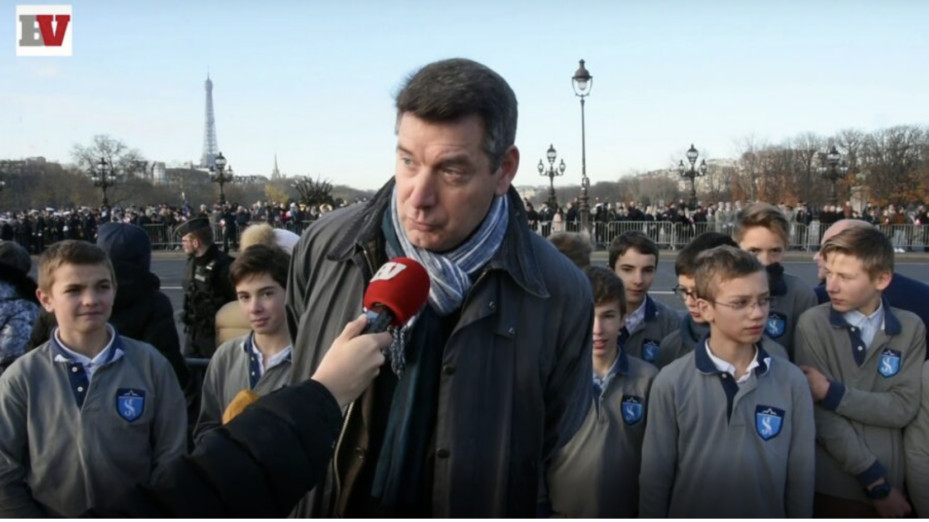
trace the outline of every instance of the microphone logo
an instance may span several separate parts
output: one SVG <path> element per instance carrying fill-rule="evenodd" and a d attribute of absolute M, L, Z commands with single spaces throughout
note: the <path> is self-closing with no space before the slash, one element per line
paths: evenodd
<path fill-rule="evenodd" d="M 393 262 L 387 262 L 380 268 L 371 280 L 371 282 L 378 281 L 386 281 L 392 279 L 407 268 L 404 264 Z"/>

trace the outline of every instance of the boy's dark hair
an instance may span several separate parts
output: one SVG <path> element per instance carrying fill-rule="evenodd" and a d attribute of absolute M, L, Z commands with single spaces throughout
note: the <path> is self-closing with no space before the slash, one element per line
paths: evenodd
<path fill-rule="evenodd" d="M 109 273 L 111 282 L 115 289 L 116 283 L 115 271 L 112 264 L 105 251 L 96 245 L 88 242 L 76 240 L 65 240 L 54 243 L 43 252 L 39 260 L 38 271 L 38 286 L 44 293 L 50 293 L 54 282 L 54 273 L 65 264 L 78 265 L 102 265 L 106 267 Z"/>
<path fill-rule="evenodd" d="M 882 273 L 893 273 L 895 263 L 893 246 L 890 240 L 886 235 L 875 228 L 868 226 L 855 226 L 837 234 L 824 243 L 820 251 L 820 255 L 824 260 L 828 259 L 829 254 L 836 253 L 848 255 L 860 259 L 871 280 L 873 280 Z"/>
<path fill-rule="evenodd" d="M 619 302 L 621 316 L 625 316 L 627 312 L 627 302 L 623 282 L 613 271 L 603 267 L 591 266 L 583 267 L 583 271 L 590 281 L 595 306 L 598 306 L 614 302 Z"/>
<path fill-rule="evenodd" d="M 731 280 L 748 276 L 758 272 L 766 273 L 765 269 L 759 260 L 749 253 L 736 247 L 726 246 L 719 246 L 703 252 L 697 256 L 697 267 L 695 275 L 697 297 L 712 302 L 716 299 L 716 292 L 720 284 Z"/>
<path fill-rule="evenodd" d="M 548 239 L 558 250 L 572 261 L 578 268 L 583 268 L 590 265 L 590 259 L 593 249 L 592 245 L 584 234 L 573 232 L 557 232 L 550 235 Z"/>
<path fill-rule="evenodd" d="M 234 286 L 253 277 L 267 274 L 283 288 L 287 288 L 287 279 L 290 260 L 290 256 L 281 249 L 260 244 L 250 246 L 235 259 L 231 265 L 229 275 Z"/>
<path fill-rule="evenodd" d="M 679 252 L 675 262 L 675 275 L 682 276 L 694 277 L 697 269 L 697 257 L 703 252 L 710 249 L 721 246 L 730 246 L 738 248 L 738 244 L 730 236 L 715 232 L 707 232 L 697 236 L 692 240 Z"/>
<path fill-rule="evenodd" d="M 428 122 L 437 123 L 453 122 L 471 115 L 479 115 L 484 129 L 483 148 L 489 159 L 491 172 L 495 172 L 499 167 L 508 148 L 515 143 L 518 113 L 515 93 L 501 76 L 482 64 L 466 59 L 457 58 L 434 62 L 425 66 L 408 78 L 396 98 L 397 124 L 406 112 Z"/>
<path fill-rule="evenodd" d="M 656 267 L 659 260 L 659 249 L 653 240 L 643 233 L 639 231 L 627 231 L 614 238 L 609 247 L 609 268 L 613 270 L 618 259 L 623 255 L 631 248 L 633 248 L 643 255 L 654 255 Z"/>

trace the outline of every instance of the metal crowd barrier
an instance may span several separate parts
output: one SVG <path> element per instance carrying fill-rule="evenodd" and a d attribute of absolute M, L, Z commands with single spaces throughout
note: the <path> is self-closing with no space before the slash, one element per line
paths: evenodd
<path fill-rule="evenodd" d="M 606 248 L 614 238 L 628 231 L 639 231 L 649 236 L 660 248 L 672 250 L 681 248 L 696 236 L 706 232 L 732 233 L 734 226 L 730 223 L 701 223 L 693 224 L 659 221 L 645 222 L 623 221 L 592 223 L 592 239 L 598 247 Z M 890 238 L 896 249 L 908 252 L 929 252 L 929 225 L 885 225 L 877 227 Z M 791 223 L 789 249 L 793 250 L 814 251 L 818 250 L 821 242 L 822 235 L 827 227 L 814 220 L 810 225 Z M 579 221 L 559 223 L 545 221 L 536 223 L 534 230 L 545 237 L 557 231 L 577 232 L 581 230 Z"/>
<path fill-rule="evenodd" d="M 153 250 L 181 250 L 181 238 L 174 233 L 177 226 L 171 226 L 164 224 L 151 224 L 142 226 L 148 233 L 152 244 Z M 293 232 L 299 235 L 314 221 L 312 220 L 297 222 L 288 222 L 276 228 L 282 228 Z M 214 239 L 214 243 L 221 247 L 224 245 L 223 226 L 215 223 L 213 226 Z M 236 227 L 236 238 L 228 238 L 233 246 L 237 247 L 243 231 L 245 227 Z M 264 221 L 252 221 L 247 224 L 249 225 L 264 223 Z"/>

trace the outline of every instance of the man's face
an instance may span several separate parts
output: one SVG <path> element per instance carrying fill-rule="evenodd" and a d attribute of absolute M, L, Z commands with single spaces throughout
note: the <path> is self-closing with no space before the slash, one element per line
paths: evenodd
<path fill-rule="evenodd" d="M 892 276 L 888 273 L 881 274 L 873 280 L 866 270 L 862 261 L 854 256 L 833 252 L 825 258 L 826 284 L 826 289 L 834 309 L 841 313 L 863 308 L 876 309 L 881 293 L 889 284 Z"/>
<path fill-rule="evenodd" d="M 613 301 L 611 302 L 602 304 L 595 306 L 595 315 L 593 327 L 593 356 L 596 358 L 603 358 L 606 360 L 610 360 L 614 358 L 618 349 L 618 343 L 619 333 L 623 326 L 625 321 L 620 309 L 620 305 L 619 301 Z"/>
<path fill-rule="evenodd" d="M 41 304 L 46 311 L 54 314 L 59 326 L 63 332 L 87 335 L 104 328 L 111 314 L 116 291 L 109 269 L 103 264 L 79 265 L 65 263 L 53 272 L 53 284 L 48 293 L 38 290 L 37 295 Z"/>
<path fill-rule="evenodd" d="M 763 226 L 755 226 L 745 230 L 739 243 L 740 248 L 750 253 L 755 257 L 766 267 L 775 263 L 780 263 L 783 259 L 784 253 L 786 246 L 783 240 L 779 236 L 769 229 Z"/>
<path fill-rule="evenodd" d="M 400 118 L 397 134 L 396 171 L 397 202 L 399 218 L 412 244 L 421 248 L 439 252 L 446 251 L 458 246 L 480 225 L 486 215 L 495 196 L 505 195 L 518 167 L 518 150 L 513 146 L 507 151 L 499 168 L 495 172 L 490 172 L 490 161 L 482 148 L 484 132 L 481 120 L 476 114 L 450 123 L 431 123 L 407 113 Z"/>
<path fill-rule="evenodd" d="M 186 255 L 194 255 L 199 247 L 199 241 L 194 234 L 189 233 L 183 236 L 181 240 L 182 247 Z"/>
<path fill-rule="evenodd" d="M 742 344 L 754 344 L 760 340 L 770 308 L 770 297 L 767 274 L 760 271 L 747 276 L 722 282 L 716 285 L 716 295 L 712 302 L 704 299 L 699 299 L 700 312 L 704 319 L 713 326 L 714 331 L 712 335 L 716 336 L 718 332 L 727 339 Z"/>
<path fill-rule="evenodd" d="M 628 305 L 630 312 L 636 311 L 642 304 L 654 280 L 657 262 L 654 255 L 641 253 L 634 248 L 629 248 L 623 255 L 619 256 L 614 267 L 614 271 L 622 280 L 625 287 Z"/>
<path fill-rule="evenodd" d="M 268 274 L 257 274 L 240 282 L 236 286 L 237 299 L 244 314 L 248 319 L 252 328 L 257 334 L 266 335 L 274 335 L 284 327 L 285 319 L 285 290 Z"/>

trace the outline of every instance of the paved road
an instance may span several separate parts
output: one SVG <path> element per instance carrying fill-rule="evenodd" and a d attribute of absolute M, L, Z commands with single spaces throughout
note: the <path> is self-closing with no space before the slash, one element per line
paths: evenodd
<path fill-rule="evenodd" d="M 154 257 L 152 261 L 153 271 L 161 278 L 163 291 L 169 296 L 176 310 L 180 310 L 183 302 L 183 291 L 181 287 L 186 259 L 181 256 L 168 254 Z M 683 303 L 672 294 L 671 290 L 676 283 L 672 259 L 660 259 L 656 280 L 653 286 L 653 297 L 675 308 L 683 310 Z M 929 259 L 912 258 L 897 261 L 897 272 L 918 280 L 929 282 Z M 786 271 L 797 276 L 812 285 L 816 285 L 816 264 L 811 261 L 790 260 L 785 263 Z M 607 264 L 605 254 L 601 252 L 594 255 L 594 263 L 603 266 Z M 794 259 L 801 256 L 791 255 Z"/>

